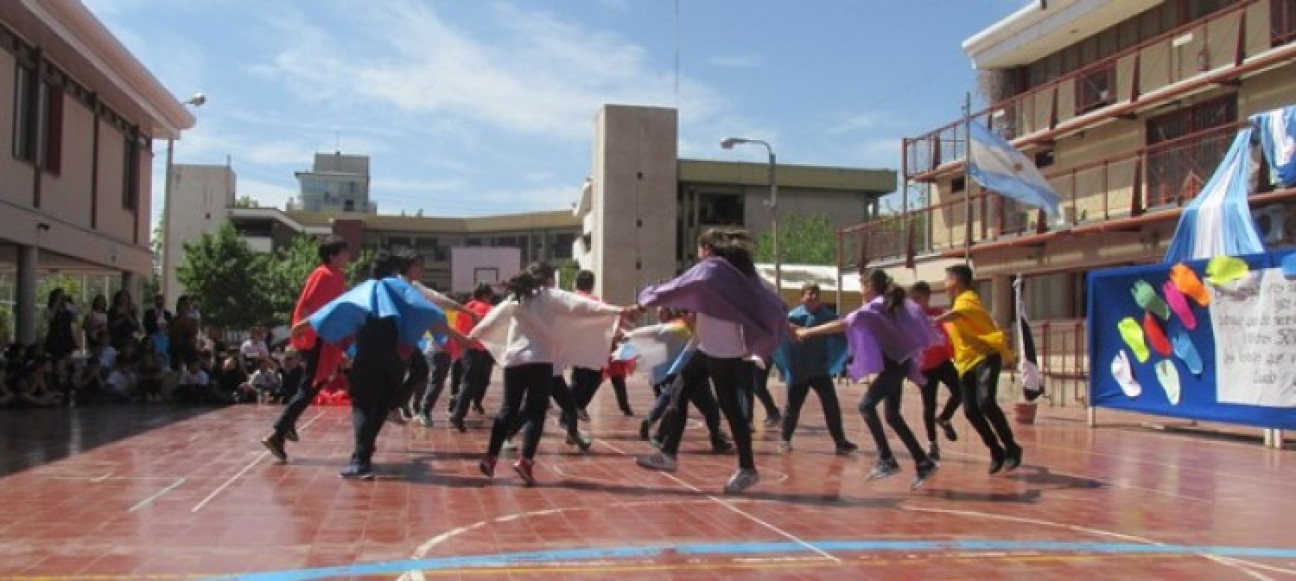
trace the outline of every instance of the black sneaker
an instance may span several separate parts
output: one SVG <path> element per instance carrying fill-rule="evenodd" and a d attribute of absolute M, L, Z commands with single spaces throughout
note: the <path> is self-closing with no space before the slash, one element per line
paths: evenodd
<path fill-rule="evenodd" d="M 953 442 L 958 440 L 958 436 L 950 421 L 946 419 L 937 419 L 936 424 L 941 428 L 946 439 Z"/>
<path fill-rule="evenodd" d="M 449 417 L 449 424 L 457 430 L 462 433 L 466 432 L 466 426 L 463 418 L 455 416 Z"/>
<path fill-rule="evenodd" d="M 353 462 L 340 472 L 339 476 L 345 479 L 350 479 L 373 480 L 375 477 L 371 464 L 366 462 Z"/>
<path fill-rule="evenodd" d="M 940 467 L 935 461 L 928 461 L 917 466 L 915 479 L 911 482 L 911 490 L 916 490 L 922 487 L 936 472 Z"/>
<path fill-rule="evenodd" d="M 645 418 L 641 423 L 639 429 L 639 436 L 642 441 L 647 441 L 649 438 L 651 429 L 653 424 L 650 419 Z"/>
<path fill-rule="evenodd" d="M 1004 452 L 998 451 L 992 451 L 992 458 L 990 466 L 988 470 L 988 474 L 996 474 L 1004 468 L 1005 462 L 1005 456 Z"/>
<path fill-rule="evenodd" d="M 723 454 L 731 452 L 734 448 L 733 444 L 728 439 L 723 436 L 718 436 L 711 439 L 712 453 Z"/>
<path fill-rule="evenodd" d="M 261 440 L 261 442 L 266 449 L 282 463 L 287 463 L 288 459 L 286 452 L 283 446 L 283 437 L 276 434 L 268 437 Z"/>
<path fill-rule="evenodd" d="M 1006 471 L 1012 471 L 1016 469 L 1021 465 L 1022 461 L 1023 449 L 1019 446 L 1015 445 L 1006 451 L 1005 465 Z"/>
<path fill-rule="evenodd" d="M 858 450 L 858 446 L 852 442 L 843 440 L 843 441 L 836 444 L 835 454 L 843 456 L 847 456 L 852 454 Z"/>
<path fill-rule="evenodd" d="M 283 433 L 283 438 L 288 441 L 295 442 L 299 442 L 299 437 L 294 427 L 290 428 Z"/>
<path fill-rule="evenodd" d="M 772 428 L 780 426 L 782 422 L 782 417 L 778 414 L 767 416 L 764 422 L 765 427 Z"/>

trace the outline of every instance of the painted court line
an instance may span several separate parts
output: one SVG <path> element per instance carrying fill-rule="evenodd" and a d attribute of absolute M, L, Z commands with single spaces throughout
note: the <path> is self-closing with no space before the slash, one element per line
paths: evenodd
<path fill-rule="evenodd" d="M 269 451 L 263 451 L 258 455 L 241 470 L 226 481 L 191 509 L 191 513 L 195 513 L 202 509 L 204 506 L 232 484 L 240 477 L 269 455 Z M 299 431 L 303 431 L 326 413 L 322 411 L 302 425 Z"/>
<path fill-rule="evenodd" d="M 824 558 L 839 563 L 843 561 L 792 534 L 738 508 L 731 503 L 725 500 L 712 495 L 707 495 L 707 498 L 735 513 L 775 533 L 799 544 Z M 702 490 L 668 472 L 660 472 L 665 476 L 685 487 L 702 494 Z M 631 455 L 617 447 L 602 440 L 596 440 L 601 444 L 626 457 L 632 457 Z"/>
<path fill-rule="evenodd" d="M 179 478 L 170 485 L 158 492 L 142 500 L 134 506 L 129 509 L 128 512 L 133 512 L 147 505 L 153 501 L 186 482 L 187 478 Z"/>

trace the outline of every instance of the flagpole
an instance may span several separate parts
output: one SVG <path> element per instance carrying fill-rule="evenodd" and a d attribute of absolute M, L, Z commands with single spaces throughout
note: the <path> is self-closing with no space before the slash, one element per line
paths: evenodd
<path fill-rule="evenodd" d="M 964 259 L 966 266 L 970 266 L 970 247 L 972 243 L 972 180 L 970 174 L 972 140 L 970 135 L 971 115 L 971 91 L 965 92 L 965 98 L 963 122 L 965 138 L 965 158 L 963 179 L 965 191 L 965 226 Z"/>

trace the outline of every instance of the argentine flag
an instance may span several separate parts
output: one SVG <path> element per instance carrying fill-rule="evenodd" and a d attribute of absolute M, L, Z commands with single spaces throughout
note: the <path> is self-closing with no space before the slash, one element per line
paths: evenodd
<path fill-rule="evenodd" d="M 1240 256 L 1264 252 L 1248 202 L 1250 159 L 1250 144 L 1253 128 L 1247 127 L 1240 131 L 1214 174 L 1190 204 L 1184 209 L 1164 262 L 1170 264 L 1188 260 L 1205 259 L 1217 256 Z"/>
<path fill-rule="evenodd" d="M 1284 187 L 1296 186 L 1296 105 L 1283 108 L 1256 115 L 1251 118 L 1252 122 L 1260 128 L 1262 148 L 1279 183 Z"/>
<path fill-rule="evenodd" d="M 1037 167 L 1012 145 L 980 123 L 970 123 L 969 128 L 970 144 L 968 159 L 968 173 L 982 187 L 1022 203 L 1043 209 L 1050 218 L 1061 220 L 1061 198 L 1039 171 Z"/>

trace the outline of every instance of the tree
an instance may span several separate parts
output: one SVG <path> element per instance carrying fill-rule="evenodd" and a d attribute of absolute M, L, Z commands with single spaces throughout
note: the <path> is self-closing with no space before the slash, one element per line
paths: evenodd
<path fill-rule="evenodd" d="M 289 245 L 270 254 L 259 255 L 262 261 L 260 268 L 265 286 L 262 292 L 269 304 L 269 317 L 264 323 L 275 325 L 289 325 L 302 285 L 311 272 L 319 263 L 317 238 L 307 235 L 297 235 Z M 347 280 L 354 282 L 365 276 L 371 259 L 371 252 L 364 250 L 359 252 L 353 251 L 353 259 L 346 272 Z"/>
<path fill-rule="evenodd" d="M 805 215 L 792 213 L 782 217 L 780 225 L 780 253 L 784 264 L 833 265 L 836 261 L 836 230 L 826 216 L 821 214 Z M 773 262 L 774 258 L 772 232 L 764 232 L 757 240 L 757 262 Z"/>
<path fill-rule="evenodd" d="M 244 195 L 235 200 L 234 207 L 237 208 L 258 208 L 259 204 L 256 200 L 249 196 Z"/>
<path fill-rule="evenodd" d="M 216 234 L 205 233 L 196 241 L 184 244 L 184 262 L 177 267 L 177 279 L 186 287 L 203 314 L 204 318 L 232 328 L 246 328 L 266 322 L 272 318 L 271 304 L 267 297 L 267 284 L 263 256 L 250 249 L 238 236 L 232 224 L 226 222 Z"/>

